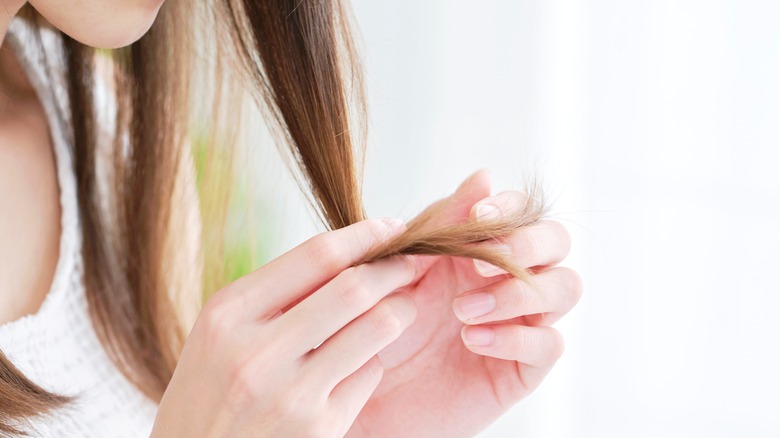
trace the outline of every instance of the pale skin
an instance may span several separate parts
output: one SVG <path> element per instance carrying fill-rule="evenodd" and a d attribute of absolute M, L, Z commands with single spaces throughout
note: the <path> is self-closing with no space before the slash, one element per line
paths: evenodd
<path fill-rule="evenodd" d="M 441 256 L 397 257 L 353 267 L 370 248 L 405 228 L 399 220 L 375 219 L 316 236 L 216 293 L 205 305 L 188 338 L 175 374 L 161 401 L 152 436 L 202 436 L 335 437 L 342 436 L 467 437 L 475 434 L 538 386 L 563 351 L 562 337 L 551 325 L 575 306 L 583 289 L 578 275 L 571 269 L 556 266 L 569 254 L 570 236 L 558 222 L 545 220 L 507 236 L 504 251 L 511 251 L 518 265 L 534 270 L 533 285 L 514 279 L 495 269 L 467 260 Z M 58 213 L 56 175 L 48 138 L 38 129 L 21 128 L 14 114 L 26 114 L 32 127 L 46 122 L 32 92 L 24 99 L 5 102 L 0 123 L 0 187 L 22 187 L 20 191 L 0 190 L 0 205 L 19 205 L 45 217 L 40 221 L 20 221 L 18 209 L 0 210 L 0 240 L 19 236 L 40 236 L 37 248 L 0 245 L 0 258 L 19 279 L 0 290 L 0 310 L 10 303 L 25 303 L 0 316 L 1 323 L 35 311 L 45 295 L 57 258 Z M 55 0 L 40 0 L 31 2 L 50 22 L 83 43 L 109 48 L 133 42 L 149 28 L 160 5 L 159 1 L 82 0 L 66 6 Z M 465 181 L 455 193 L 445 221 L 479 220 L 480 215 L 505 214 L 523 206 L 527 196 L 515 190 L 492 195 L 487 172 L 478 172 Z M 24 151 L 32 169 L 46 181 L 37 188 L 20 173 L 8 172 L 11 146 Z M 17 0 L 0 0 L 0 32 L 4 34 L 10 17 L 25 3 Z M 18 253 L 45 255 L 48 262 L 29 270 Z M 85 16 L 95 26 L 84 26 Z M 10 72 L 10 61 L 0 65 Z"/>
<path fill-rule="evenodd" d="M 0 91 L 0 279 L 0 324 L 33 312 L 39 307 L 50 287 L 59 253 L 60 215 L 59 195 L 56 177 L 56 168 L 45 116 L 32 88 L 12 54 L 4 48 L 0 52 L 0 69 L 2 81 Z M 8 19 L 4 9 L 0 6 L 0 38 L 4 37 Z"/>

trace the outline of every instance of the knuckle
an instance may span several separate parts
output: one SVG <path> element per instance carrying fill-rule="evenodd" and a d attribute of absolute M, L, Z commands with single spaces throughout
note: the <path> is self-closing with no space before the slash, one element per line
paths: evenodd
<path fill-rule="evenodd" d="M 341 230 L 320 234 L 310 239 L 305 246 L 305 256 L 312 265 L 328 271 L 335 271 L 343 269 L 354 263 L 357 257 L 381 241 L 385 240 L 390 230 L 390 225 L 385 221 L 372 219 L 356 224 L 348 230 Z"/>
<path fill-rule="evenodd" d="M 377 356 L 373 356 L 365 365 L 364 371 L 369 380 L 374 381 L 379 381 L 382 377 L 384 372 L 384 368 L 381 363 L 381 362 Z"/>
<path fill-rule="evenodd" d="M 342 280 L 336 289 L 336 296 L 339 303 L 351 307 L 363 307 L 369 300 L 371 291 L 361 277 L 356 273 L 354 268 L 350 268 L 349 270 L 345 271 Z"/>
<path fill-rule="evenodd" d="M 249 276 L 243 276 L 234 280 L 226 285 L 220 290 L 213 295 L 211 299 L 228 295 L 234 296 L 245 293 L 253 289 L 254 284 L 253 283 Z"/>
<path fill-rule="evenodd" d="M 207 301 L 198 319 L 199 325 L 206 333 L 208 338 L 216 342 L 221 342 L 227 334 L 232 332 L 235 319 L 234 310 L 232 304 L 225 294 L 218 294 Z"/>
<path fill-rule="evenodd" d="M 310 239 L 305 248 L 305 256 L 310 265 L 326 271 L 333 271 L 341 269 L 350 264 L 351 260 L 349 258 L 347 249 L 341 241 L 332 233 L 322 233 Z"/>
<path fill-rule="evenodd" d="M 511 296 L 510 301 L 512 309 L 519 315 L 524 315 L 523 311 L 528 308 L 531 304 L 532 297 L 529 290 L 528 284 L 519 278 L 512 278 L 508 280 L 510 285 L 509 289 Z"/>
<path fill-rule="evenodd" d="M 403 324 L 399 316 L 392 306 L 386 303 L 380 303 L 366 315 L 371 329 L 380 339 L 394 339 L 399 335 L 403 328 Z"/>
<path fill-rule="evenodd" d="M 523 327 L 515 327 L 511 334 L 511 343 L 513 351 L 521 352 L 525 351 L 528 347 L 528 337 Z"/>
<path fill-rule="evenodd" d="M 387 222 L 377 219 L 370 219 L 365 221 L 365 225 L 368 231 L 369 241 L 367 247 L 372 246 L 386 239 L 390 230 L 390 228 Z"/>
<path fill-rule="evenodd" d="M 370 304 L 372 292 L 370 288 L 364 280 L 363 273 L 365 269 L 362 265 L 348 269 L 340 275 L 340 280 L 336 285 L 335 293 L 339 304 L 349 306 L 349 308 L 360 307 L 364 307 Z"/>

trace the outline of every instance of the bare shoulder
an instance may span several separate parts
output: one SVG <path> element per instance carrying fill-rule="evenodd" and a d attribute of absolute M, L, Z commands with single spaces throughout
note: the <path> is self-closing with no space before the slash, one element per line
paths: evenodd
<path fill-rule="evenodd" d="M 50 288 L 59 256 L 60 216 L 59 190 L 55 160 L 47 123 L 42 107 L 34 97 L 15 96 L 12 100 L 6 100 L 0 112 L 0 279 L 0 323 L 9 322 L 37 311 Z"/>

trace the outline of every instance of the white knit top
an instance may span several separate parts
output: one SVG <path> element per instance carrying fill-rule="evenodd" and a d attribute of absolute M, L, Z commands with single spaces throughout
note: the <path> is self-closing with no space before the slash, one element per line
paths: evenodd
<path fill-rule="evenodd" d="M 33 436 L 52 437 L 148 437 L 158 407 L 127 381 L 110 360 L 97 337 L 88 315 L 83 279 L 83 268 L 76 186 L 70 147 L 71 137 L 61 54 L 48 49 L 55 46 L 57 33 L 51 29 L 41 29 L 41 44 L 36 36 L 38 30 L 19 18 L 12 20 L 6 39 L 13 48 L 37 92 L 46 114 L 56 159 L 61 205 L 61 235 L 59 259 L 50 290 L 38 312 L 0 326 L 0 348 L 13 364 L 35 383 L 52 392 L 76 397 L 74 402 L 50 416 L 42 417 L 18 426 Z"/>

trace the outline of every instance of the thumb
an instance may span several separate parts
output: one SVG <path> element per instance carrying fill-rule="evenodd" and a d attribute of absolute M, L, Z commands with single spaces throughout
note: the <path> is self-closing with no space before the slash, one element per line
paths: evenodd
<path fill-rule="evenodd" d="M 460 223 L 469 220 L 472 207 L 479 201 L 490 195 L 490 175 L 486 169 L 481 169 L 464 180 L 452 195 L 439 200 L 428 207 L 417 218 L 424 217 L 440 226 L 445 226 Z M 424 274 L 431 265 L 436 261 L 437 257 L 433 256 L 416 256 L 419 258 L 418 277 Z M 425 213 L 434 212 L 430 217 Z"/>
<path fill-rule="evenodd" d="M 472 207 L 479 201 L 491 195 L 490 172 L 486 169 L 481 169 L 469 176 L 457 189 L 454 194 L 449 197 L 448 207 L 449 211 L 447 216 L 458 222 L 469 218 Z"/>
<path fill-rule="evenodd" d="M 474 173 L 464 180 L 453 194 L 434 203 L 425 210 L 426 212 L 432 209 L 436 209 L 436 222 L 440 222 L 441 225 L 448 225 L 464 221 L 469 219 L 471 210 L 475 203 L 486 197 L 490 196 L 490 174 L 485 168 Z"/>
<path fill-rule="evenodd" d="M 463 181 L 452 196 L 458 197 L 462 199 L 465 198 L 474 199 L 475 202 L 485 197 L 490 195 L 490 172 L 486 169 L 480 169 L 472 174 Z"/>

